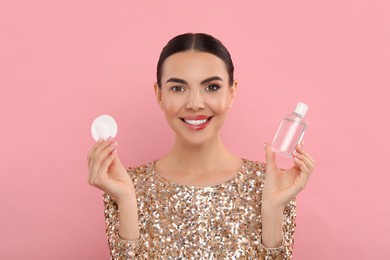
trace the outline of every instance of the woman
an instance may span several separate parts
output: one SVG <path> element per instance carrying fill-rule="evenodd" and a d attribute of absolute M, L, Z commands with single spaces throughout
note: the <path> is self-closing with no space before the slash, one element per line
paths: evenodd
<path fill-rule="evenodd" d="M 218 39 L 206 34 L 184 34 L 175 37 L 164 47 L 157 65 L 157 81 L 154 86 L 157 101 L 176 137 L 172 149 L 162 158 L 147 164 L 126 170 L 120 161 L 117 152 L 117 143 L 113 140 L 101 140 L 93 146 L 88 156 L 89 164 L 89 183 L 103 191 L 108 240 L 112 258 L 117 259 L 279 259 L 290 259 L 292 255 L 293 239 L 295 224 L 295 197 L 304 187 L 314 167 L 314 160 L 299 144 L 294 155 L 294 166 L 286 171 L 279 170 L 275 162 L 275 155 L 268 144 L 264 145 L 266 152 L 266 164 L 237 157 L 225 148 L 220 137 L 220 130 L 225 120 L 226 115 L 234 100 L 237 84 L 233 77 L 234 68 L 229 52 Z"/>

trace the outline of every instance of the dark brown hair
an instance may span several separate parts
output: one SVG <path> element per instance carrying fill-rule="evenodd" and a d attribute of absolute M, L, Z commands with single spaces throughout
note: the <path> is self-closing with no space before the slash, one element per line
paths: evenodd
<path fill-rule="evenodd" d="M 190 50 L 194 50 L 202 52 L 206 52 L 214 55 L 221 59 L 225 63 L 226 67 L 229 77 L 229 85 L 233 85 L 233 80 L 234 68 L 232 60 L 230 54 L 226 48 L 219 40 L 208 34 L 200 33 L 185 33 L 177 36 L 171 39 L 163 49 L 160 55 L 159 60 L 157 66 L 157 83 L 159 87 L 161 87 L 161 83 L 162 67 L 165 60 L 170 56 L 176 53 Z"/>

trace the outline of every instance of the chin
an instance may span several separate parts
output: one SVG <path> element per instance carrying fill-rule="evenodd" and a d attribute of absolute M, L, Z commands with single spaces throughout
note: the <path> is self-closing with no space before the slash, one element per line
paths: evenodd
<path fill-rule="evenodd" d="M 177 141 L 187 146 L 191 146 L 200 147 L 209 144 L 218 139 L 219 135 L 218 134 L 214 134 L 197 132 L 198 133 L 188 134 L 189 133 L 181 134 L 177 134 Z"/>

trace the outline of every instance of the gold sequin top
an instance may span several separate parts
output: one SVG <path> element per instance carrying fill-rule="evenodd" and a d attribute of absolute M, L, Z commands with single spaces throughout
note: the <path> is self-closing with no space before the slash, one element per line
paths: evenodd
<path fill-rule="evenodd" d="M 265 248 L 261 243 L 262 222 L 261 217 L 262 190 L 265 173 L 265 164 L 254 161 L 243 159 L 244 163 L 235 177 L 225 183 L 209 187 L 196 187 L 180 185 L 167 180 L 154 170 L 155 161 L 128 170 L 134 184 L 137 197 L 139 224 L 141 238 L 136 241 L 122 240 L 118 233 L 119 225 L 118 206 L 113 198 L 103 192 L 103 198 L 105 209 L 104 213 L 111 259 L 268 259 L 291 259 L 294 240 L 296 210 L 295 199 L 288 204 L 284 211 L 283 234 L 283 245 L 278 248 Z"/>

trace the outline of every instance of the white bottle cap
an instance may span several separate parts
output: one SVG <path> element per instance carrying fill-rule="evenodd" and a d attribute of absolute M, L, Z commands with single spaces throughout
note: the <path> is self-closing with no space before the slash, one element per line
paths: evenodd
<path fill-rule="evenodd" d="M 308 105 L 305 104 L 301 102 L 299 102 L 296 107 L 294 112 L 302 116 L 303 118 L 306 114 L 308 109 Z"/>
<path fill-rule="evenodd" d="M 107 115 L 99 115 L 93 122 L 91 128 L 91 134 L 95 141 L 97 141 L 101 138 L 106 140 L 110 137 L 114 138 L 116 135 L 118 130 L 117 125 L 115 121 L 111 116 Z"/>

